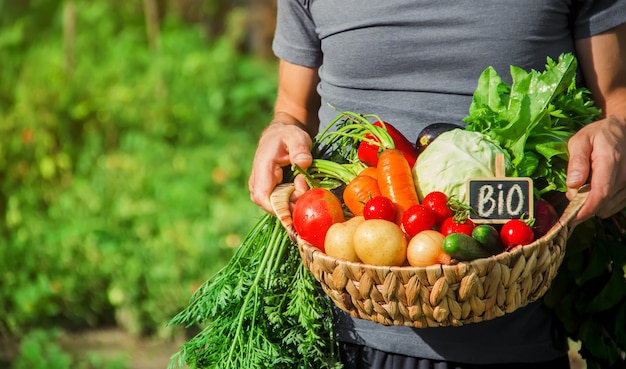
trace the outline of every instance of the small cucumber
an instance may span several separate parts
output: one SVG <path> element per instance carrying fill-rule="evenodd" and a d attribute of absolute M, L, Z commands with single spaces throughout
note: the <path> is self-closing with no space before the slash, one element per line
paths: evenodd
<path fill-rule="evenodd" d="M 491 255 L 495 255 L 504 251 L 504 247 L 501 240 L 499 233 L 493 226 L 485 224 L 476 226 L 472 232 L 472 237 L 476 240 L 481 244 L 483 249 Z"/>
<path fill-rule="evenodd" d="M 491 254 L 485 250 L 479 242 L 467 234 L 459 233 L 453 233 L 448 235 L 447 235 L 443 241 L 443 251 L 451 257 L 460 261 L 467 261 L 490 256 Z"/>

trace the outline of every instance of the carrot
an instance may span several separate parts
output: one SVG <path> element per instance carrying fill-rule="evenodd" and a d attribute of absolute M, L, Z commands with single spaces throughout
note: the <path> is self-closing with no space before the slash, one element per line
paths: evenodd
<path fill-rule="evenodd" d="M 377 180 L 371 176 L 359 174 L 346 185 L 343 194 L 343 199 L 344 203 L 353 214 L 355 216 L 363 215 L 363 209 L 366 202 L 373 197 L 380 196 L 381 194 L 379 189 Z"/>
<path fill-rule="evenodd" d="M 380 154 L 377 169 L 378 186 L 382 195 L 387 197 L 393 201 L 397 206 L 400 219 L 403 212 L 413 205 L 419 204 L 419 201 L 413 178 L 411 169 L 407 161 L 402 152 L 396 149 L 386 149 Z"/>
<path fill-rule="evenodd" d="M 358 175 L 363 176 L 369 176 L 375 179 L 377 179 L 377 168 L 375 167 L 366 167 L 361 172 L 360 171 Z"/>

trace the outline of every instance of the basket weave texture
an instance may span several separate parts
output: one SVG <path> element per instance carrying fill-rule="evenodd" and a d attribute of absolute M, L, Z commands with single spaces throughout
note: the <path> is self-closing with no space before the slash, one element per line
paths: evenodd
<path fill-rule="evenodd" d="M 347 261 L 329 256 L 299 237 L 295 232 L 289 208 L 289 198 L 294 189 L 293 184 L 282 184 L 275 189 L 271 197 L 271 203 L 277 216 L 298 247 L 304 264 L 320 283 L 323 290 L 337 306 L 354 317 L 373 321 L 385 325 L 401 325 L 419 328 L 449 326 L 457 326 L 490 320 L 512 312 L 542 297 L 550 286 L 564 257 L 566 244 L 571 230 L 569 225 L 586 199 L 588 188 L 582 188 L 577 195 L 569 204 L 554 227 L 542 237 L 531 244 L 485 258 L 448 265 L 434 265 L 426 267 L 403 266 L 399 267 L 377 266 Z"/>

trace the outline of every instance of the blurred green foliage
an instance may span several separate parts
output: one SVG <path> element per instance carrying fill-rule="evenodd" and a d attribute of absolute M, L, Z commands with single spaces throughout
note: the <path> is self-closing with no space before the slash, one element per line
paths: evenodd
<path fill-rule="evenodd" d="M 269 120 L 275 92 L 276 64 L 243 54 L 238 47 L 243 36 L 238 22 L 232 22 L 224 35 L 211 39 L 200 25 L 186 23 L 174 14 L 163 16 L 158 48 L 149 48 L 140 2 L 106 1 L 75 2 L 75 38 L 69 39 L 63 34 L 63 1 L 32 0 L 24 7 L 20 1 L 0 1 L 0 253 L 0 341 L 17 340 L 42 327 L 80 328 L 116 324 L 135 334 L 172 335 L 165 327 L 170 318 L 184 307 L 196 287 L 223 266 L 262 212 L 250 202 L 246 184 L 258 134 Z"/>

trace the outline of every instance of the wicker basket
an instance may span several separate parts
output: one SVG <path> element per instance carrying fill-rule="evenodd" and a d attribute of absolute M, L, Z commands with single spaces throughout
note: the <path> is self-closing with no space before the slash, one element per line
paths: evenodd
<path fill-rule="evenodd" d="M 402 325 L 420 328 L 427 327 L 456 326 L 490 320 L 512 312 L 542 297 L 549 287 L 564 257 L 566 243 L 571 230 L 569 224 L 580 209 L 587 196 L 588 188 L 584 186 L 570 203 L 555 226 L 545 235 L 531 244 L 489 257 L 450 265 L 434 265 L 426 267 L 396 267 L 376 266 L 347 261 L 329 256 L 307 242 L 298 237 L 294 229 L 289 208 L 289 198 L 294 189 L 293 183 L 278 186 L 272 194 L 271 202 L 277 216 L 298 246 L 303 262 L 319 282 L 325 292 L 337 306 L 357 318 L 366 319 L 385 325 Z"/>

